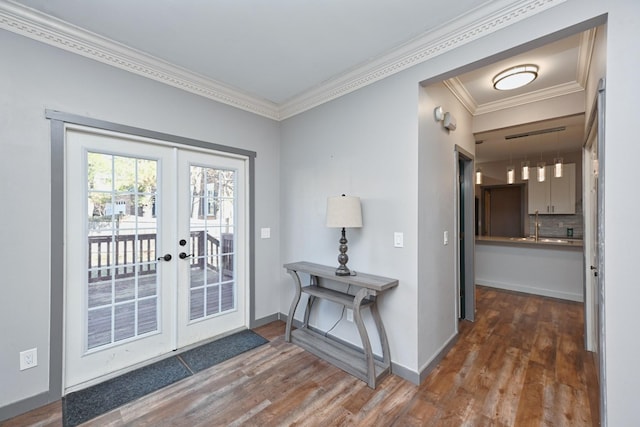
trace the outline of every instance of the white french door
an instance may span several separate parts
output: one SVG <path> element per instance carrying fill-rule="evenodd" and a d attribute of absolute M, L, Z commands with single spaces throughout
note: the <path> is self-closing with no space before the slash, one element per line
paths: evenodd
<path fill-rule="evenodd" d="M 244 160 L 180 148 L 157 141 L 78 127 L 67 127 L 66 134 L 65 322 L 64 387 L 66 392 L 82 388 L 183 347 L 244 327 L 248 324 L 246 278 L 246 184 Z"/>
<path fill-rule="evenodd" d="M 245 259 L 246 233 L 246 204 L 244 188 L 246 184 L 243 163 L 240 159 L 216 156 L 199 152 L 182 150 L 178 154 L 178 187 L 189 191 L 182 191 L 178 200 L 178 220 L 179 246 L 178 260 L 180 282 L 185 284 L 178 287 L 178 347 L 183 347 L 238 328 L 248 324 L 246 305 L 246 289 L 238 283 L 246 283 Z"/>

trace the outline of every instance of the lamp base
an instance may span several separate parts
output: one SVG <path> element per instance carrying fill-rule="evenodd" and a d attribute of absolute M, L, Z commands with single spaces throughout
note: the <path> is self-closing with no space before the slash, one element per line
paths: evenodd
<path fill-rule="evenodd" d="M 346 238 L 346 232 L 344 226 L 341 231 L 341 236 L 340 240 L 338 260 L 339 266 L 336 270 L 335 274 L 338 276 L 347 276 L 351 275 L 351 271 L 349 269 L 346 265 L 349 259 L 346 253 L 348 248 L 347 245 L 348 242 Z"/>
<path fill-rule="evenodd" d="M 337 276 L 348 276 L 352 275 L 352 273 L 345 265 L 341 265 L 336 269 L 335 274 Z"/>

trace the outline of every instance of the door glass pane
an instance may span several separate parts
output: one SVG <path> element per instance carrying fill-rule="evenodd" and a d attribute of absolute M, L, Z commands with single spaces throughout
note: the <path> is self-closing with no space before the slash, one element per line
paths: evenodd
<path fill-rule="evenodd" d="M 206 313 L 208 316 L 216 314 L 220 312 L 220 301 L 219 294 L 220 288 L 217 284 L 213 286 L 206 287 Z"/>
<path fill-rule="evenodd" d="M 156 270 L 157 218 L 155 208 L 157 185 L 157 161 L 102 153 L 88 152 L 87 157 L 87 212 L 88 262 L 87 277 L 87 338 L 89 350 L 158 330 L 157 298 L 159 285 Z"/>
<path fill-rule="evenodd" d="M 235 188 L 236 172 L 232 170 L 220 169 L 191 165 L 190 170 L 190 192 L 191 196 L 190 213 L 190 248 L 193 256 L 190 262 L 190 319 L 192 320 L 215 315 L 227 311 L 235 310 L 235 299 L 223 307 L 221 289 L 218 284 L 223 281 L 229 282 L 227 287 L 235 294 L 236 279 L 233 266 L 234 228 L 236 199 Z"/>

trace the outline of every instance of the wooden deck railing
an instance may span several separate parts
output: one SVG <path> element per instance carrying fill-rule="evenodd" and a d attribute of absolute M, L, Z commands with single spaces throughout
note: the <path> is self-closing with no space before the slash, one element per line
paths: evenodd
<path fill-rule="evenodd" d="M 138 270 L 138 275 L 154 274 L 156 270 L 156 234 L 126 234 L 113 236 L 88 236 L 88 254 L 89 282 L 111 280 L 114 273 L 116 279 L 132 277 L 136 274 L 136 265 Z M 191 231 L 188 249 L 193 256 L 189 258 L 191 268 L 200 269 L 208 268 L 219 271 L 221 241 L 203 231 Z M 233 234 L 224 233 L 223 237 L 222 254 L 228 253 L 229 255 L 222 257 L 222 266 L 224 270 L 231 270 L 233 263 L 231 252 L 233 251 Z"/>

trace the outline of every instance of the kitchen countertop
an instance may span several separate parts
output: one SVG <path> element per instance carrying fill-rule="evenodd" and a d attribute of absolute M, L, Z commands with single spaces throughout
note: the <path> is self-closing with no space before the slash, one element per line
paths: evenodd
<path fill-rule="evenodd" d="M 552 237 L 540 237 L 537 242 L 533 237 L 511 237 L 489 236 L 476 236 L 476 242 L 480 243 L 497 244 L 505 244 L 523 246 L 529 246 L 533 247 L 538 246 L 549 246 L 575 248 L 583 248 L 583 239 Z"/>

